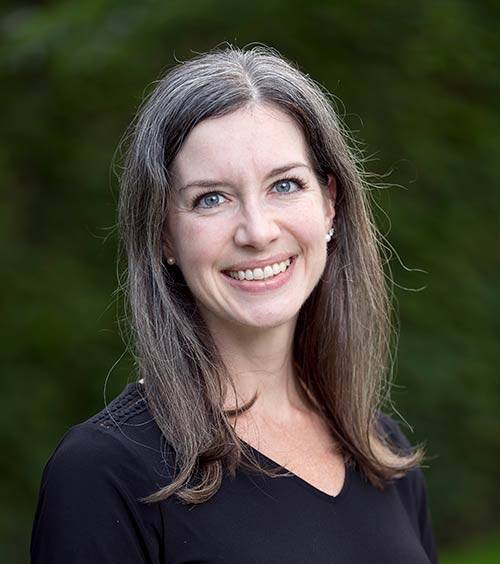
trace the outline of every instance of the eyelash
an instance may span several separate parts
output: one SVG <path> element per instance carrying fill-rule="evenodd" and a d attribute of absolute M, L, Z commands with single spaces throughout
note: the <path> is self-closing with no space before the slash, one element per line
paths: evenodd
<path fill-rule="evenodd" d="M 298 190 L 291 192 L 281 192 L 279 194 L 290 195 L 307 188 L 306 182 L 295 176 L 291 176 L 289 177 L 283 178 L 277 181 L 273 184 L 273 187 L 283 182 L 287 181 L 291 181 L 295 183 L 299 186 Z M 209 191 L 196 196 L 192 198 L 191 203 L 191 208 L 193 209 L 197 207 L 202 199 L 207 196 L 213 194 L 221 194 L 217 191 Z M 220 204 L 213 206 L 201 209 L 214 209 L 220 206 Z"/>

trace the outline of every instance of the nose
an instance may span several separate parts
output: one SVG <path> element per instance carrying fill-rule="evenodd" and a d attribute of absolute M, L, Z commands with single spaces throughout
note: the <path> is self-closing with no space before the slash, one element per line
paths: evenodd
<path fill-rule="evenodd" d="M 276 212 L 265 208 L 261 202 L 255 201 L 246 203 L 237 226 L 234 237 L 235 243 L 239 246 L 250 246 L 263 251 L 267 246 L 280 236 L 280 229 L 275 216 Z"/>

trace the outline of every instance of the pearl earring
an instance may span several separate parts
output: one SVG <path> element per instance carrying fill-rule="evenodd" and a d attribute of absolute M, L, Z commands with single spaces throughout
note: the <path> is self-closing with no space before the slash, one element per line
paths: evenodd
<path fill-rule="evenodd" d="M 334 227 L 332 226 L 329 230 L 325 237 L 327 243 L 330 242 L 331 239 L 334 233 Z"/>
<path fill-rule="evenodd" d="M 175 258 L 173 257 L 169 257 L 167 258 L 167 262 L 169 265 L 173 265 L 175 262 Z"/>

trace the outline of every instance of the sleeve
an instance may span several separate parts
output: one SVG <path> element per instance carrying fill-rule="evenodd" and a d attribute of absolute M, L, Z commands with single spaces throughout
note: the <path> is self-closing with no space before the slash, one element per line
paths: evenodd
<path fill-rule="evenodd" d="M 411 513 L 411 517 L 418 531 L 421 543 L 429 558 L 431 564 L 438 564 L 438 558 L 437 547 L 432 525 L 432 521 L 428 499 L 428 493 L 424 474 L 421 468 L 417 467 L 409 471 L 407 475 L 399 480 L 397 486 L 400 492 L 402 498 Z M 411 444 L 396 422 L 385 414 L 380 414 L 381 418 L 381 422 L 389 437 L 396 446 L 403 451 L 407 451 L 412 448 Z"/>
<path fill-rule="evenodd" d="M 428 500 L 427 489 L 423 473 L 421 469 L 416 469 L 416 485 L 415 485 L 417 505 L 419 530 L 422 544 L 432 564 L 438 564 L 438 559 L 437 548 L 432 526 L 432 522 Z"/>
<path fill-rule="evenodd" d="M 131 444 L 111 433 L 94 426 L 82 424 L 69 430 L 46 465 L 43 474 L 33 526 L 30 551 L 32 564 L 129 564 L 151 564 L 159 562 L 158 504 L 144 504 L 137 499 L 154 492 L 152 481 L 148 477 L 147 470 Z"/>

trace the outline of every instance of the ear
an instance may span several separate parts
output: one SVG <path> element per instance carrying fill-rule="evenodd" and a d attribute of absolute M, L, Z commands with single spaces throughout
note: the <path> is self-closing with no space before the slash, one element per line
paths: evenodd
<path fill-rule="evenodd" d="M 335 176 L 332 174 L 328 174 L 328 180 L 327 189 L 324 200 L 325 200 L 325 210 L 326 226 L 328 230 L 331 226 L 331 224 L 335 215 L 335 205 L 337 194 L 337 185 Z"/>

